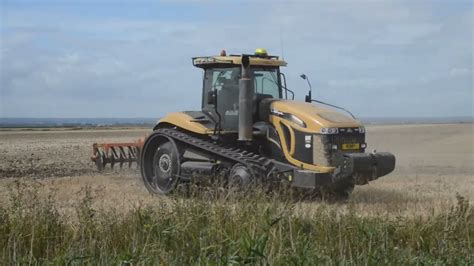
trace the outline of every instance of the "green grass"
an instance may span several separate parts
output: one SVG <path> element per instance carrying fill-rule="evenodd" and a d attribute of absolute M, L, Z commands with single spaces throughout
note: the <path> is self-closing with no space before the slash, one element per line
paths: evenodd
<path fill-rule="evenodd" d="M 10 202 L 0 206 L 0 264 L 103 264 L 107 265 L 128 264 L 239 264 L 304 265 L 327 264 L 393 264 L 435 264 L 466 265 L 474 263 L 473 252 L 474 220 L 473 209 L 465 199 L 458 197 L 458 204 L 442 213 L 427 216 L 390 218 L 358 215 L 350 206 L 347 213 L 338 212 L 329 204 L 307 214 L 294 211 L 298 204 L 279 195 L 267 195 L 257 191 L 249 194 L 215 193 L 200 193 L 191 197 L 175 196 L 165 200 L 158 197 L 155 205 L 138 207 L 130 211 L 114 209 L 103 210 L 94 208 L 95 199 L 91 188 L 85 188 L 75 210 L 67 215 L 58 211 L 54 193 L 47 198 L 40 197 L 37 188 L 18 182 L 10 191 Z"/>

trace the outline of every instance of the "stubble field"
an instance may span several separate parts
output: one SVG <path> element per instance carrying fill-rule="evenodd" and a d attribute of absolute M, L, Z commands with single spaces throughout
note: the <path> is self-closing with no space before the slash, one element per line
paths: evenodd
<path fill-rule="evenodd" d="M 389 151 L 397 156 L 396 170 L 389 175 L 364 186 L 357 187 L 348 202 L 328 203 L 323 201 L 301 202 L 288 202 L 261 195 L 253 199 L 245 198 L 219 199 L 152 196 L 146 191 L 136 169 L 108 169 L 99 174 L 90 160 L 92 142 L 130 141 L 147 135 L 149 129 L 69 130 L 48 130 L 42 131 L 12 130 L 0 132 L 0 201 L 6 239 L 2 241 L 2 258 L 10 262 L 35 262 L 48 261 L 67 262 L 75 259 L 78 252 L 80 262 L 187 262 L 240 263 L 244 262 L 286 264 L 288 257 L 285 252 L 291 252 L 296 258 L 309 257 L 309 262 L 340 263 L 371 263 L 388 256 L 393 260 L 399 259 L 403 262 L 472 263 L 473 214 L 468 201 L 474 200 L 474 124 L 439 124 L 435 125 L 391 125 L 367 126 L 368 150 Z M 288 236 L 278 236 L 277 230 L 291 229 L 290 221 L 308 221 L 313 228 L 319 219 L 340 223 L 343 218 L 365 221 L 369 225 L 375 221 L 403 222 L 408 235 L 412 229 L 411 237 L 428 237 L 411 226 L 430 222 L 432 218 L 448 221 L 450 215 L 458 216 L 463 225 L 455 228 L 461 238 L 453 242 L 453 250 L 442 250 L 443 245 L 449 248 L 450 240 L 435 230 L 446 230 L 447 224 L 427 230 L 433 230 L 432 240 L 418 240 L 407 237 L 405 244 L 397 242 L 391 248 L 393 253 L 369 251 L 380 235 L 369 241 L 366 234 L 367 247 L 358 250 L 357 243 L 342 243 L 324 248 L 316 236 L 311 238 L 300 232 L 292 237 L 303 237 L 300 243 L 291 242 L 289 248 L 278 244 Z M 103 243 L 104 256 L 93 251 L 90 243 L 69 249 L 53 248 L 47 252 L 40 247 L 32 247 L 33 243 L 43 244 L 31 235 L 34 229 L 12 242 L 12 234 L 21 232 L 12 223 L 17 217 L 7 213 L 21 210 L 22 215 L 40 215 L 32 201 L 36 202 L 56 215 L 62 231 L 54 233 L 71 234 L 72 239 L 82 232 L 78 230 L 85 221 L 96 222 L 99 217 L 122 214 L 124 218 L 114 220 L 124 222 L 128 219 L 143 226 L 143 231 L 128 228 L 125 232 L 132 242 L 122 239 L 121 247 L 115 247 L 112 242 Z M 242 236 L 229 234 L 216 239 L 199 240 L 203 230 L 197 229 L 195 239 L 184 241 L 191 246 L 191 251 L 184 251 L 163 240 L 163 228 L 157 227 L 160 245 L 154 247 L 145 225 L 135 220 L 144 209 L 152 211 L 148 218 L 165 213 L 190 226 L 202 219 L 218 220 L 204 223 L 208 235 L 213 226 L 225 226 L 213 215 L 221 215 L 238 221 L 243 213 L 254 216 L 252 223 L 235 229 L 249 234 L 249 241 L 239 240 Z M 259 222 L 274 219 L 278 229 L 263 229 Z M 341 233 L 341 228 L 325 228 L 327 234 L 334 229 L 338 237 L 350 241 L 352 236 Z M 311 254 L 301 255 L 295 246 L 305 244 Z M 247 203 L 264 204 L 261 210 L 248 209 Z M 194 234 L 187 229 L 174 233 L 174 238 L 184 237 L 180 234 Z M 257 235 L 261 230 L 267 233 L 260 244 Z M 89 211 L 99 214 L 87 218 L 80 215 Z M 259 216 L 265 209 L 272 218 Z M 101 231 L 103 241 L 112 236 Z M 462 260 L 446 260 L 454 254 Z M 382 234 L 390 229 L 381 226 Z M 353 230 L 356 235 L 365 228 Z M 139 253 L 134 245 L 143 249 Z M 36 224 L 30 221 L 25 227 Z M 89 229 L 98 227 L 90 224 Z M 20 245 L 26 243 L 23 251 Z M 134 239 L 144 237 L 149 240 Z M 154 252 L 145 252 L 154 248 Z M 420 261 L 408 261 L 414 258 Z"/>

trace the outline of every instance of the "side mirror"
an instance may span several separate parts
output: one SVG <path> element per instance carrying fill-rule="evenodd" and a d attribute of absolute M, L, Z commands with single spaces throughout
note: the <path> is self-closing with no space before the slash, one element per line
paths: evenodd
<path fill-rule="evenodd" d="M 308 93 L 305 97 L 305 102 L 310 103 L 312 102 L 312 93 L 311 88 L 308 92 Z"/>
<path fill-rule="evenodd" d="M 304 75 L 306 74 L 302 74 L 299 76 L 303 79 L 307 81 L 309 89 L 308 93 L 305 97 L 305 102 L 310 103 L 312 102 L 312 89 L 311 84 L 309 80 L 308 76 Z"/>
<path fill-rule="evenodd" d="M 218 104 L 217 103 L 217 94 L 216 90 L 210 90 L 207 95 L 207 104 L 214 105 Z"/>

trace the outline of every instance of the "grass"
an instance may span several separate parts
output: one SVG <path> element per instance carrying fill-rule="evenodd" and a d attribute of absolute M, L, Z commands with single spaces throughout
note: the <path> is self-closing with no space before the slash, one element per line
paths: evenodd
<path fill-rule="evenodd" d="M 53 192 L 44 198 L 38 193 L 39 187 L 30 182 L 16 181 L 9 191 L 9 203 L 0 205 L 0 258 L 1 264 L 102 264 L 109 265 L 126 264 L 269 264 L 273 265 L 358 264 L 434 264 L 473 265 L 474 212 L 468 201 L 459 195 L 456 204 L 442 212 L 410 217 L 360 216 L 349 202 L 346 212 L 340 212 L 329 203 L 307 213 L 298 211 L 299 204 L 281 194 L 270 195 L 255 191 L 245 194 L 210 190 L 196 191 L 191 197 L 179 195 L 128 210 L 113 208 L 105 209 L 94 207 L 96 202 L 95 192 L 88 186 L 83 189 L 73 211 L 67 214 L 60 211 Z"/>

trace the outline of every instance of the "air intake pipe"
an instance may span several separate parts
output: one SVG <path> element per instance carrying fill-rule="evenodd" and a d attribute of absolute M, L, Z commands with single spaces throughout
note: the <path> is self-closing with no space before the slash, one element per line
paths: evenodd
<path fill-rule="evenodd" d="M 248 55 L 243 55 L 241 59 L 242 67 L 241 73 L 241 77 L 239 80 L 239 118 L 238 141 L 252 141 L 253 135 L 253 113 L 254 85 L 252 80 L 250 76 L 250 72 L 249 68 L 250 64 L 250 59 Z"/>

